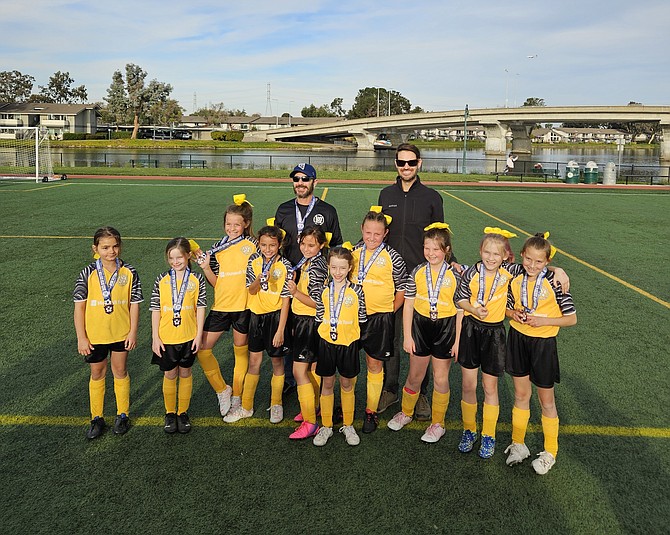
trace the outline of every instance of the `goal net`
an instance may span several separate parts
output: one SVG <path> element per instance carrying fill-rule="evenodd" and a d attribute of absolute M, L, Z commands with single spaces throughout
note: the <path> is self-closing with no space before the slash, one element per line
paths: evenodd
<path fill-rule="evenodd" d="M 38 182 L 44 182 L 55 180 L 47 130 L 39 127 L 0 127 L 0 179 L 32 179 Z"/>

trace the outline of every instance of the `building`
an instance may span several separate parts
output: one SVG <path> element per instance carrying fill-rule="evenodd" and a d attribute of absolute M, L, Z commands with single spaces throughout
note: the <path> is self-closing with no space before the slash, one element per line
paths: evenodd
<path fill-rule="evenodd" d="M 62 138 L 63 133 L 95 133 L 97 129 L 97 120 L 99 116 L 98 106 L 94 104 L 75 104 L 41 103 L 23 102 L 25 103 L 0 103 L 0 127 L 43 127 L 47 129 L 51 137 Z"/>

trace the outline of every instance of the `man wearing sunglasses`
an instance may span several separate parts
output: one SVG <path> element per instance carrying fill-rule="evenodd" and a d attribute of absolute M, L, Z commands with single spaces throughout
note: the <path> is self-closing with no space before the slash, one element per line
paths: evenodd
<path fill-rule="evenodd" d="M 392 220 L 386 242 L 400 254 L 405 261 L 408 273 L 425 260 L 423 253 L 423 229 L 432 223 L 444 221 L 443 200 L 437 191 L 422 184 L 418 174 L 422 162 L 419 149 L 413 144 L 404 143 L 397 146 L 395 160 L 397 172 L 396 182 L 380 191 L 378 203 L 382 208 L 383 213 L 391 216 Z M 384 384 L 377 413 L 383 412 L 390 405 L 398 401 L 400 358 L 402 347 L 401 339 L 402 327 L 402 307 L 396 314 L 396 333 L 395 350 L 390 360 L 384 363 Z M 415 410 L 415 417 L 420 420 L 429 420 L 431 415 L 431 408 L 426 396 L 429 377 L 427 372 Z"/>
<path fill-rule="evenodd" d="M 298 240 L 303 229 L 308 226 L 320 226 L 324 232 L 333 233 L 328 246 L 332 247 L 341 245 L 343 241 L 336 209 L 331 205 L 315 196 L 314 192 L 317 182 L 317 174 L 315 168 L 307 163 L 299 163 L 290 174 L 293 184 L 294 198 L 283 203 L 277 208 L 275 216 L 275 224 L 286 232 L 282 253 L 294 266 L 298 264 L 302 258 Z M 291 391 L 296 385 L 292 372 L 293 362 L 291 356 L 284 358 L 285 372 L 285 384 L 284 393 Z"/>

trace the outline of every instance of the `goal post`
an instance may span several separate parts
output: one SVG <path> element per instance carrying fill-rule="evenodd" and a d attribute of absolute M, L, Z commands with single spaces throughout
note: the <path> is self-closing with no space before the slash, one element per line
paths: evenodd
<path fill-rule="evenodd" d="M 48 132 L 45 128 L 37 126 L 33 127 L 8 127 L 2 126 L 0 130 L 0 179 L 33 179 L 37 182 L 46 182 L 59 179 L 54 177 L 52 159 L 50 149 Z"/>

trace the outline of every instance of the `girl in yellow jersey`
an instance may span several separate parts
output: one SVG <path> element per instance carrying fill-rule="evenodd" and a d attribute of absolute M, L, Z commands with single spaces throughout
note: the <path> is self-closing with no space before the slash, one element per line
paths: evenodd
<path fill-rule="evenodd" d="M 533 383 L 536 387 L 542 412 L 542 425 L 544 436 L 544 449 L 532 463 L 534 470 L 541 475 L 546 474 L 554 464 L 558 450 L 558 433 L 559 423 L 554 394 L 554 384 L 560 381 L 556 336 L 560 328 L 575 325 L 577 321 L 576 311 L 570 293 L 552 285 L 553 273 L 546 268 L 553 255 L 554 249 L 547 239 L 548 233 L 536 235 L 527 239 L 521 251 L 521 257 L 524 273 L 511 280 L 508 296 L 506 314 L 510 321 L 506 361 L 506 370 L 514 379 L 515 401 L 512 413 L 512 442 L 505 451 L 508 455 L 506 465 L 518 464 L 531 455 L 524 441 L 530 414 L 530 401 Z"/>
<path fill-rule="evenodd" d="M 423 246 L 426 261 L 415 268 L 409 277 L 405 294 L 405 302 L 403 314 L 404 346 L 410 357 L 409 371 L 402 397 L 402 409 L 386 424 L 391 430 L 397 431 L 411 422 L 419 395 L 421 384 L 431 362 L 433 368 L 434 388 L 432 399 L 432 422 L 420 440 L 429 443 L 437 442 L 445 433 L 444 421 L 450 397 L 449 374 L 452 359 L 458 355 L 458 347 L 462 316 L 462 311 L 455 306 L 454 295 L 460 282 L 460 275 L 450 266 L 451 236 L 448 223 L 434 223 L 425 228 Z"/>
<path fill-rule="evenodd" d="M 300 236 L 299 243 L 303 258 L 291 270 L 298 275 L 297 282 L 289 279 L 288 288 L 292 298 L 292 336 L 293 370 L 297 385 L 297 391 L 301 410 L 294 420 L 302 423 L 288 438 L 293 439 L 304 439 L 315 435 L 318 429 L 316 420 L 320 391 L 320 378 L 315 372 L 317 357 L 318 336 L 315 322 L 316 306 L 315 299 L 322 290 L 328 274 L 328 266 L 322 252 L 327 243 L 327 237 L 321 227 L 306 226 Z"/>
<path fill-rule="evenodd" d="M 351 276 L 351 280 L 362 286 L 364 291 L 368 319 L 361 337 L 361 345 L 366 354 L 367 376 L 367 395 L 365 416 L 362 431 L 367 434 L 376 430 L 378 423 L 377 409 L 383 386 L 383 364 L 391 358 L 394 348 L 395 318 L 394 314 L 403 304 L 407 276 L 405 262 L 398 253 L 384 242 L 391 217 L 383 214 L 380 206 L 373 206 L 363 219 L 362 228 L 362 242 L 355 247 L 353 252 L 354 266 Z"/>
<path fill-rule="evenodd" d="M 194 251 L 200 265 L 207 280 L 214 288 L 214 303 L 205 321 L 202 344 L 197 354 L 198 360 L 210 384 L 217 394 L 221 416 L 225 416 L 232 406 L 239 406 L 245 377 L 249 362 L 248 339 L 249 320 L 250 316 L 247 305 L 248 293 L 246 286 L 246 272 L 248 261 L 251 255 L 257 252 L 257 242 L 252 233 L 253 209 L 243 193 L 233 197 L 235 203 L 227 207 L 224 216 L 224 228 L 226 235 L 216 243 L 205 253 L 199 250 Z M 232 327 L 233 331 L 234 370 L 232 388 L 226 384 L 212 349 L 224 331 L 228 331 Z"/>
<path fill-rule="evenodd" d="M 347 445 L 356 446 L 361 442 L 353 426 L 355 399 L 355 380 L 360 371 L 359 346 L 361 327 L 367 320 L 364 294 L 361 286 L 347 280 L 353 268 L 353 257 L 350 251 L 343 247 L 334 247 L 329 253 L 328 263 L 330 279 L 315 300 L 317 329 L 319 336 L 318 357 L 316 373 L 322 377 L 321 406 L 322 425 L 313 440 L 315 446 L 324 446 L 333 434 L 334 386 L 337 372 L 340 376 L 340 390 L 342 403 L 343 425 L 339 431 L 344 434 Z"/>
<path fill-rule="evenodd" d="M 143 300 L 140 280 L 134 268 L 119 258 L 122 243 L 120 233 L 112 227 L 101 227 L 94 235 L 92 249 L 96 260 L 81 271 L 75 285 L 74 294 L 74 321 L 78 344 L 78 351 L 90 365 L 91 375 L 89 385 L 91 424 L 86 438 L 93 439 L 101 435 L 105 427 L 103 415 L 107 362 L 110 355 L 117 409 L 113 432 L 120 435 L 127 432 L 130 426 L 129 413 L 130 380 L 127 370 L 128 351 L 136 347 L 139 318 L 139 305 Z"/>
<path fill-rule="evenodd" d="M 245 378 L 241 405 L 230 411 L 223 420 L 230 423 L 253 416 L 255 395 L 260 376 L 260 367 L 264 350 L 271 358 L 273 371 L 271 386 L 270 423 L 280 423 L 283 418 L 282 394 L 284 383 L 284 357 L 289 351 L 289 344 L 286 336 L 290 302 L 288 283 L 292 267 L 289 261 L 280 255 L 280 245 L 283 238 L 283 232 L 279 227 L 267 225 L 258 232 L 260 253 L 253 254 L 249 259 L 246 274 L 246 283 L 249 294 L 248 306 L 250 310 L 249 331 L 249 349 L 250 353 L 249 368 Z"/>
<path fill-rule="evenodd" d="M 166 257 L 171 270 L 162 273 L 156 278 L 152 292 L 150 308 L 152 315 L 152 363 L 157 364 L 164 373 L 162 389 L 165 407 L 165 418 L 164 431 L 169 434 L 177 432 L 188 433 L 191 429 L 191 423 L 187 412 L 190 404 L 192 389 L 192 366 L 201 343 L 206 309 L 206 284 L 204 276 L 200 273 L 193 273 L 190 260 L 191 252 L 189 241 L 185 238 L 180 237 L 169 241 L 166 248 Z M 177 377 L 179 377 L 179 387 L 177 395 Z"/>

